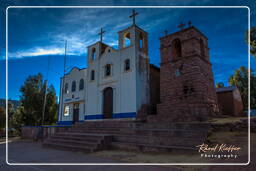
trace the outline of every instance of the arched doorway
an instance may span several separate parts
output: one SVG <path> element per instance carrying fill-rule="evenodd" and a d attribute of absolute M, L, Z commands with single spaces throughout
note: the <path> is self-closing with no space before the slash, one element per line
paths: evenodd
<path fill-rule="evenodd" d="M 104 89 L 103 94 L 103 112 L 104 118 L 112 118 L 113 112 L 113 89 L 110 87 L 108 87 Z"/>

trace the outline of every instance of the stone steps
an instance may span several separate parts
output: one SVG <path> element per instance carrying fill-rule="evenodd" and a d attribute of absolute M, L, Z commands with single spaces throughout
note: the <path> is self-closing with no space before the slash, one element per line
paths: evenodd
<path fill-rule="evenodd" d="M 44 144 L 49 147 L 64 148 L 74 150 L 79 150 L 89 152 L 112 148 L 125 149 L 132 150 L 130 149 L 145 151 L 171 151 L 176 150 L 193 151 L 197 151 L 195 146 L 203 143 L 207 136 L 209 125 L 201 123 L 146 123 L 135 121 L 93 121 L 87 122 L 77 123 L 71 127 L 67 132 L 58 132 L 46 140 Z"/>
<path fill-rule="evenodd" d="M 90 142 L 97 143 L 100 141 L 98 138 L 84 137 L 80 137 L 70 136 L 66 136 L 54 135 L 50 138 L 53 139 L 57 139 L 55 138 L 60 139 L 74 140 L 79 141 L 86 141 Z"/>
<path fill-rule="evenodd" d="M 111 129 L 129 128 L 134 128 L 139 129 L 137 128 L 144 129 L 168 129 L 187 130 L 192 130 L 196 131 L 197 130 L 201 131 L 206 130 L 209 128 L 209 125 L 205 123 L 185 123 L 187 124 L 181 123 L 149 123 L 131 122 L 121 122 L 119 123 L 115 122 L 111 121 L 113 122 L 101 122 L 103 123 L 95 122 L 88 122 L 78 123 L 73 126 L 73 128 L 97 128 L 102 129 L 106 128 Z"/>
<path fill-rule="evenodd" d="M 128 135 L 135 135 L 133 134 L 144 136 L 149 136 L 174 137 L 188 137 L 199 138 L 207 135 L 207 132 L 205 131 L 196 131 L 177 129 L 141 129 L 129 128 L 131 129 L 125 128 L 116 129 L 108 128 L 103 128 L 105 129 L 99 128 L 77 128 L 73 128 L 68 131 L 70 132 L 74 132 L 74 133 L 78 132 L 83 133 L 97 133 L 110 134 L 114 134 L 119 135 L 117 134 Z"/>
<path fill-rule="evenodd" d="M 96 149 L 91 147 L 79 145 L 66 144 L 54 142 L 49 142 L 47 141 L 43 143 L 43 146 L 46 147 L 54 148 L 63 150 L 74 151 L 90 152 L 92 152 L 96 151 Z"/>
<path fill-rule="evenodd" d="M 76 133 L 66 132 L 60 132 L 62 133 L 57 133 L 48 138 L 43 142 L 43 146 L 47 147 L 51 147 L 59 149 L 67 149 L 88 152 L 93 152 L 99 150 L 107 149 L 110 141 L 112 140 L 112 136 L 100 134 L 99 135 L 95 134 Z"/>
<path fill-rule="evenodd" d="M 116 135 L 114 136 L 113 137 L 113 142 L 130 143 L 146 144 L 151 145 L 155 145 L 174 146 L 178 146 L 182 144 L 184 146 L 190 147 L 194 147 L 200 144 L 202 144 L 203 140 L 202 138 L 198 139 L 192 138 L 185 138 L 161 137 L 143 136 L 130 136 Z"/>

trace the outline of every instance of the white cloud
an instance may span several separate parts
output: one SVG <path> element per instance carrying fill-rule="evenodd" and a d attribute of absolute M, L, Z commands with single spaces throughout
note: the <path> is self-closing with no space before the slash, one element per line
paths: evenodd
<path fill-rule="evenodd" d="M 30 49 L 26 51 L 21 51 L 13 53 L 8 53 L 8 57 L 12 58 L 16 58 L 31 57 L 35 56 L 50 55 L 59 55 L 64 54 L 64 48 L 60 49 L 62 48 L 52 47 L 47 47 L 45 48 L 41 47 L 39 48 L 39 47 L 34 49 Z"/>

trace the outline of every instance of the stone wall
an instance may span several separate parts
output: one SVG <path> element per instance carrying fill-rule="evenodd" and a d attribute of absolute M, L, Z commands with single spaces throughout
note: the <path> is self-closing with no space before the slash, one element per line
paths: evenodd
<path fill-rule="evenodd" d="M 68 130 L 71 126 L 29 126 L 27 127 L 22 127 L 21 130 L 21 138 L 25 139 L 38 140 L 42 140 L 58 132 L 64 132 Z"/>
<path fill-rule="evenodd" d="M 149 114 L 156 114 L 157 112 L 157 104 L 160 103 L 160 68 L 157 67 L 151 64 L 150 67 L 150 109 Z"/>
<path fill-rule="evenodd" d="M 216 115 L 219 111 L 215 90 L 212 70 L 208 52 L 207 38 L 199 31 L 194 26 L 164 37 L 160 39 L 161 49 L 160 47 L 161 55 L 160 86 L 160 97 L 161 103 L 157 107 L 158 118 L 151 118 L 152 120 L 173 121 L 182 121 L 205 120 L 207 117 Z M 180 43 L 180 53 L 175 52 L 173 42 L 178 39 Z M 205 53 L 202 53 L 202 48 Z M 182 56 L 177 56 L 178 54 Z"/>
<path fill-rule="evenodd" d="M 219 106 L 221 110 L 222 114 L 234 116 L 243 116 L 245 115 L 243 111 L 243 104 L 242 99 L 240 95 L 239 90 L 236 88 L 229 91 L 217 91 L 217 95 Z"/>

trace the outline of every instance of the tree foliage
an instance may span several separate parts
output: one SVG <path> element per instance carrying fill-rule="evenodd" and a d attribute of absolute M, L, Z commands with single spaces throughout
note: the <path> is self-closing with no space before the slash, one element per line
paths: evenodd
<path fill-rule="evenodd" d="M 250 51 L 253 56 L 256 57 L 256 27 L 252 27 L 250 31 L 250 44 L 251 48 Z"/>
<path fill-rule="evenodd" d="M 220 88 L 224 87 L 224 83 L 222 82 L 220 82 L 216 84 L 216 88 Z"/>
<path fill-rule="evenodd" d="M 0 107 L 0 129 L 1 131 L 4 127 L 5 128 L 6 117 L 5 110 L 3 107 Z"/>
<path fill-rule="evenodd" d="M 247 68 L 243 66 L 241 67 L 235 71 L 235 73 L 229 78 L 229 82 L 231 86 L 232 85 L 236 86 L 239 90 L 240 91 L 244 106 L 245 109 L 248 108 L 248 81 L 249 73 Z M 250 72 L 251 87 L 250 85 L 250 89 L 251 94 L 250 98 L 251 104 L 251 108 L 256 108 L 256 77 L 252 70 Z"/>
<path fill-rule="evenodd" d="M 20 105 L 15 113 L 12 118 L 12 122 L 11 123 L 13 127 L 28 126 L 26 125 L 33 126 L 37 126 L 43 124 L 41 123 L 48 124 L 52 124 L 56 122 L 57 120 L 57 102 L 56 93 L 54 87 L 51 85 L 47 88 L 46 103 L 44 119 L 44 122 L 42 122 L 43 108 L 44 99 L 45 95 L 46 81 L 43 81 L 43 77 L 40 73 L 34 76 L 30 76 L 25 80 L 24 84 L 20 89 L 21 94 L 20 101 Z"/>
<path fill-rule="evenodd" d="M 248 30 L 246 33 L 246 42 L 250 44 L 248 45 L 250 45 L 250 52 L 256 59 L 256 27 L 251 27 L 250 32 L 250 42 L 249 42 L 248 37 Z"/>

